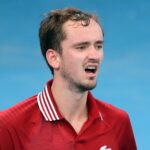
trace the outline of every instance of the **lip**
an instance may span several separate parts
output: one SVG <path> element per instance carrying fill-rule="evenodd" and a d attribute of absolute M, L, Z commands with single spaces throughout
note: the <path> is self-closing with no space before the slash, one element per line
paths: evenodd
<path fill-rule="evenodd" d="M 96 71 L 99 65 L 96 63 L 91 63 L 84 66 L 86 67 L 83 68 L 91 67 L 95 67 L 96 69 Z"/>
<path fill-rule="evenodd" d="M 92 66 L 93 68 L 93 66 L 97 69 L 96 70 L 95 72 L 87 72 L 84 70 L 87 77 L 90 78 L 96 78 L 98 71 L 98 65 L 88 65 L 88 66 Z"/>
<path fill-rule="evenodd" d="M 85 72 L 85 74 L 89 77 L 96 77 L 97 75 L 97 70 L 95 73 L 89 72 Z"/>

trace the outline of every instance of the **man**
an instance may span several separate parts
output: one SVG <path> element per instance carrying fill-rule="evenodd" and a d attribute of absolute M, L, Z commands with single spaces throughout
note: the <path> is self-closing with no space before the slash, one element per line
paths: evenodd
<path fill-rule="evenodd" d="M 104 35 L 100 24 L 96 16 L 72 8 L 67 9 L 56 10 L 49 13 L 41 23 L 39 34 L 42 53 L 53 75 L 53 79 L 48 82 L 42 92 L 16 105 L 9 109 L 2 112 L 0 118 L 0 150 L 79 150 L 136 150 L 136 146 L 129 118 L 126 112 L 106 103 L 94 98 L 90 92 L 96 85 L 96 81 L 100 63 L 101 63 L 103 56 L 103 51 Z"/>

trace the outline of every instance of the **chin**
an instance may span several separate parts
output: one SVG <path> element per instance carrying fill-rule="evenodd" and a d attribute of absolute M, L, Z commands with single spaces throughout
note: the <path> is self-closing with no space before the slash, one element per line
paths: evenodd
<path fill-rule="evenodd" d="M 92 85 L 88 85 L 87 88 L 89 90 L 91 90 L 95 88 L 96 87 L 96 83 Z"/>
<path fill-rule="evenodd" d="M 80 90 L 86 92 L 84 91 L 88 91 L 94 89 L 96 87 L 96 83 L 94 82 L 95 83 L 82 84 L 80 84 L 79 88 Z"/>

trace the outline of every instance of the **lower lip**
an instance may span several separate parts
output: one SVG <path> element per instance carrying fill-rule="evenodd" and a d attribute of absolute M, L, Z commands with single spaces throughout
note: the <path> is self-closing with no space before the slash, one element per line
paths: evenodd
<path fill-rule="evenodd" d="M 95 78 L 97 74 L 95 71 L 95 73 L 91 73 L 90 71 L 90 73 L 86 72 L 87 75 L 89 75 L 87 76 L 91 78 Z"/>

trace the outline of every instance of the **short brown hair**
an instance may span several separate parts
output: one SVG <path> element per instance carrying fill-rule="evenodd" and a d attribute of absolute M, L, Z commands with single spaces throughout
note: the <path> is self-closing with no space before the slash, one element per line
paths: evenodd
<path fill-rule="evenodd" d="M 48 13 L 45 18 L 41 21 L 39 32 L 40 43 L 42 54 L 47 62 L 46 57 L 46 51 L 49 49 L 53 49 L 59 52 L 60 53 L 62 53 L 61 42 L 66 38 L 66 34 L 64 32 L 62 28 L 63 24 L 69 20 L 76 21 L 81 21 L 81 24 L 84 26 L 88 26 L 90 21 L 90 19 L 94 19 L 98 24 L 98 19 L 94 14 L 90 14 L 74 8 L 67 8 L 65 9 L 55 10 Z M 53 68 L 47 63 L 49 67 L 50 67 L 52 73 L 53 75 Z"/>

